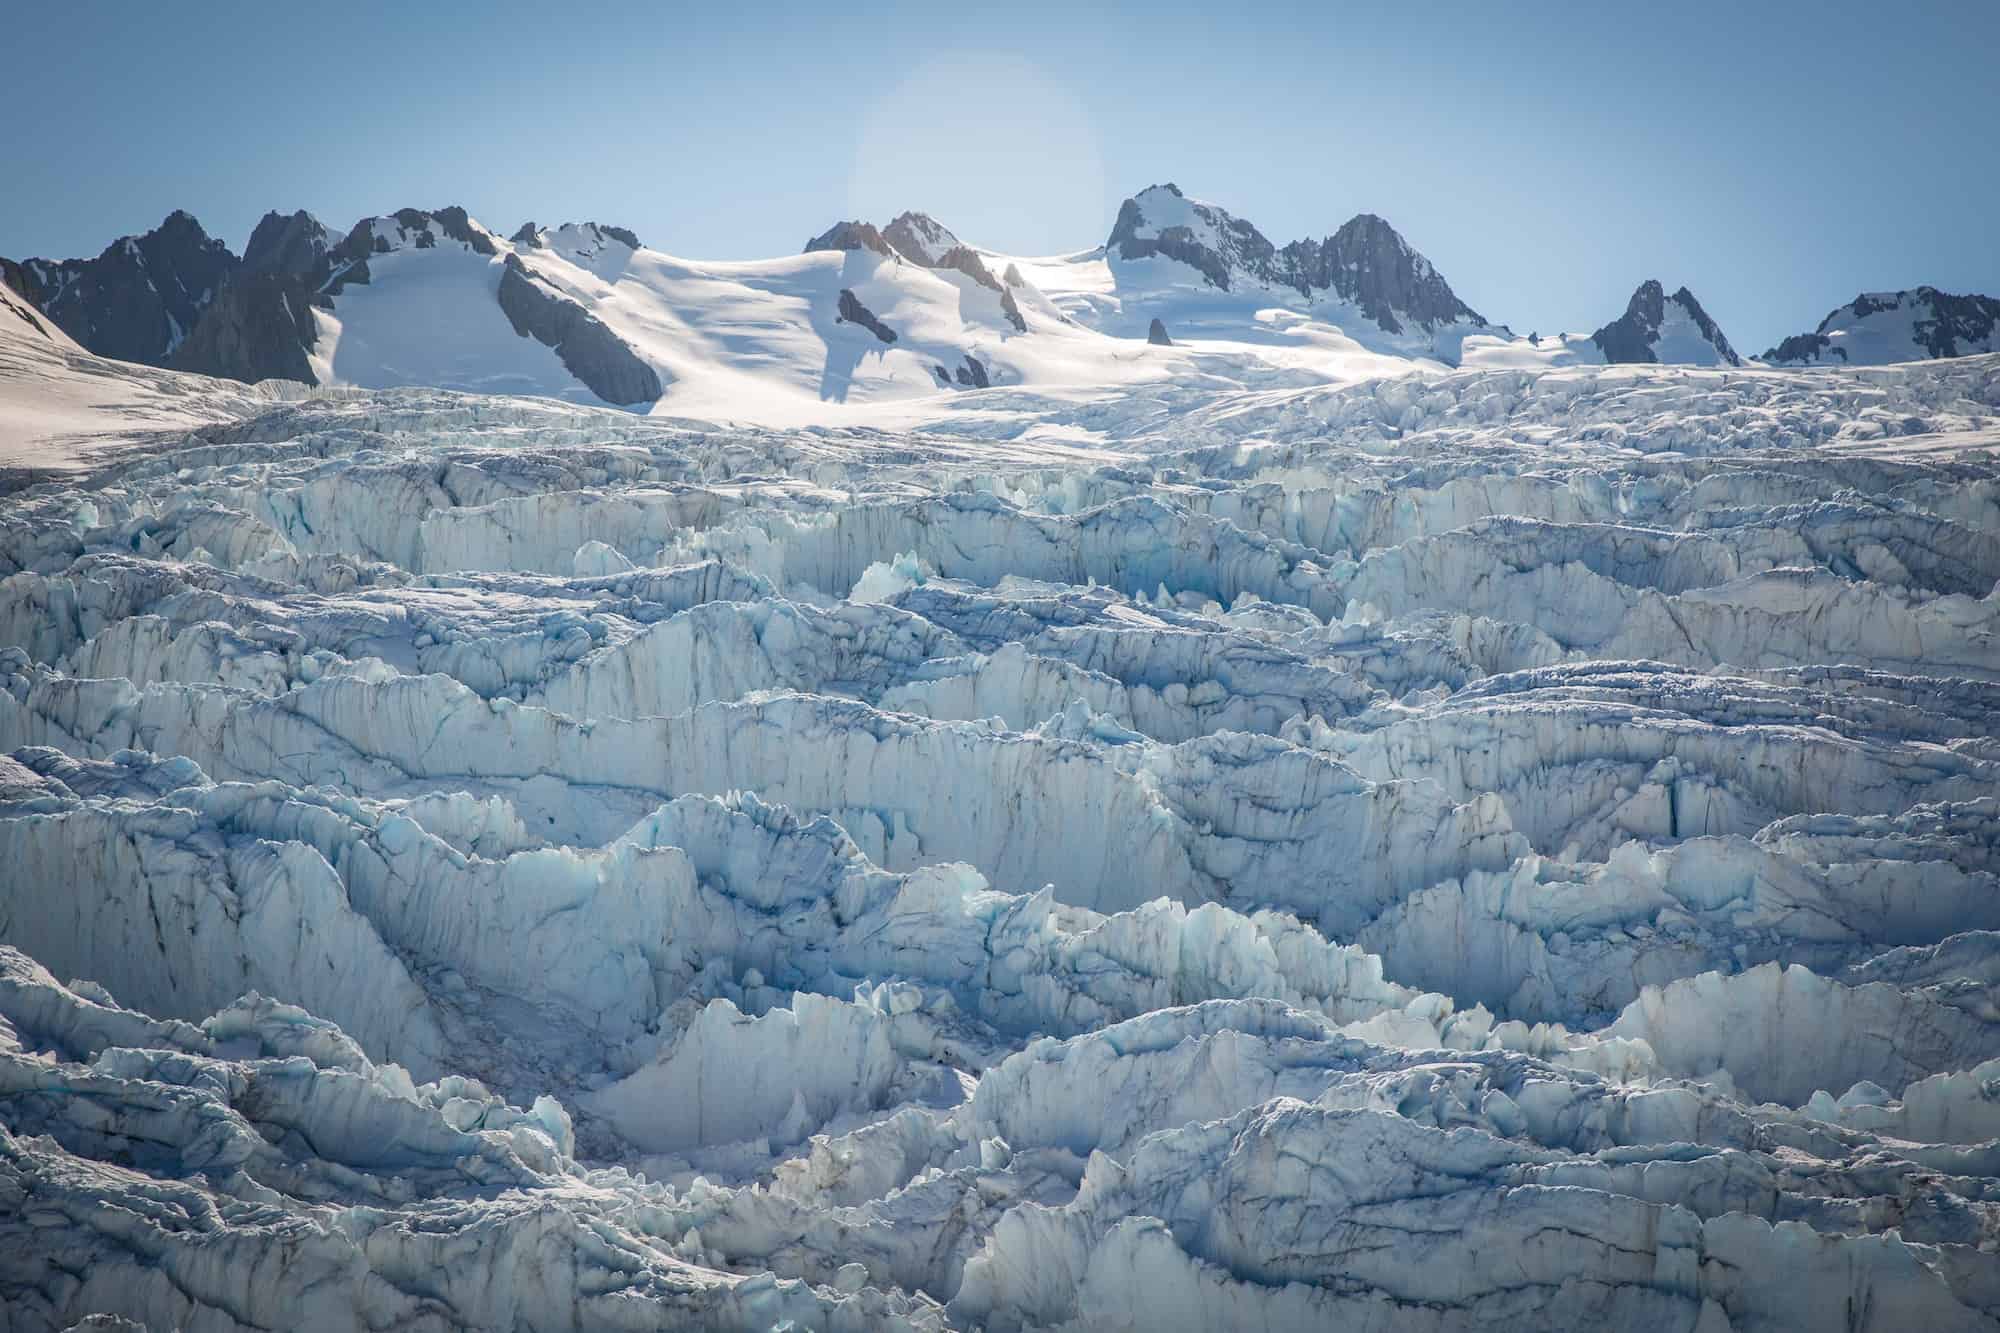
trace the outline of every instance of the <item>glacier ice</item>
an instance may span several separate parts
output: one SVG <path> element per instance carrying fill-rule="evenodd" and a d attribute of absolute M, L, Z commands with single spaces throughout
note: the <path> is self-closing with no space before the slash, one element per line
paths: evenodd
<path fill-rule="evenodd" d="M 1491 369 L 1249 389 L 1174 379 L 1046 399 L 1017 386 L 917 430 L 725 427 L 427 390 L 237 395 L 174 436 L 0 501 L 0 1328 L 909 1328 L 2000 1328 L 2000 356 L 1852 370 Z"/>

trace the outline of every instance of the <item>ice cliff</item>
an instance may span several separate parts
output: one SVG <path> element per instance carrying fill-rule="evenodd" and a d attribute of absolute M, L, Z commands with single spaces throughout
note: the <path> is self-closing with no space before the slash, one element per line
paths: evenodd
<path fill-rule="evenodd" d="M 146 1328 L 1305 1329 L 2000 1328 L 2000 357 L 1882 369 L 1465 371 L 1249 392 L 1161 382 L 1097 399 L 1019 400 L 1046 433 L 964 419 L 929 433 L 704 427 L 548 402 L 405 390 L 238 400 L 210 425 L 0 500 L 0 1329 Z"/>

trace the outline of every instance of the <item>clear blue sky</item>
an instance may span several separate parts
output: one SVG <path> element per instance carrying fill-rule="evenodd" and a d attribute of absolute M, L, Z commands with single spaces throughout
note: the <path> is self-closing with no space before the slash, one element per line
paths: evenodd
<path fill-rule="evenodd" d="M 13 0 L 5 23 L 10 145 L 0 178 L 0 255 L 87 255 L 183 206 L 238 250 L 263 210 L 305 207 L 341 230 L 364 214 L 461 202 L 492 228 L 587 218 L 631 225 L 650 245 L 689 257 L 744 258 L 790 252 L 837 217 L 925 209 L 975 243 L 1018 252 L 1079 250 L 1102 241 L 1121 197 L 1165 179 L 1254 221 L 1275 241 L 1328 233 L 1356 211 L 1380 212 L 1431 258 L 1470 305 L 1521 330 L 1588 329 L 1616 314 L 1641 278 L 1690 285 L 1742 351 L 1756 352 L 1861 291 L 1919 284 L 2000 293 L 2000 4 L 1787 3 L 1611 5 L 1013 5 L 718 5 L 445 3 Z"/>

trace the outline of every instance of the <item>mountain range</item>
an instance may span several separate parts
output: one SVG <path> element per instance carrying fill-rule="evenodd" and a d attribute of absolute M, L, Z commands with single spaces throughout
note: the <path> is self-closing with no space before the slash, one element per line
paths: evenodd
<path fill-rule="evenodd" d="M 1103 245 L 1055 257 L 1010 256 L 972 245 L 927 213 L 905 212 L 884 225 L 846 219 L 815 235 L 795 257 L 731 263 L 684 261 L 646 247 L 630 229 L 601 223 L 524 225 L 503 239 L 460 208 L 400 209 L 334 232 L 305 211 L 265 214 L 239 257 L 184 211 L 87 259 L 0 261 L 0 279 L 17 300 L 91 352 L 124 361 L 251 382 L 273 379 L 379 387 L 412 384 L 533 394 L 646 409 L 664 400 L 689 413 L 760 400 L 766 416 L 806 415 L 816 402 L 905 398 L 1009 384 L 1108 383 L 1161 376 L 1190 355 L 1247 355 L 1293 370 L 1336 364 L 1365 374 L 1415 359 L 1456 366 L 1645 363 L 1739 366 L 1745 363 L 1691 291 L 1643 281 L 1622 313 L 1591 332 L 1520 336 L 1467 306 L 1433 264 L 1379 215 L 1360 213 L 1325 236 L 1276 244 L 1248 220 L 1161 183 L 1125 200 Z M 1760 358 L 1775 366 L 1876 364 L 1996 350 L 2000 300 L 1920 289 L 1860 296 Z"/>

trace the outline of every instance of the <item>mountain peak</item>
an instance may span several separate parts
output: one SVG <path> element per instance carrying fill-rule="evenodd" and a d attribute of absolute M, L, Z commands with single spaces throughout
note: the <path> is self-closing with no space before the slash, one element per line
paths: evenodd
<path fill-rule="evenodd" d="M 169 213 L 149 235 L 184 235 L 199 242 L 205 242 L 210 238 L 194 214 L 182 209 L 175 209 Z"/>
<path fill-rule="evenodd" d="M 1636 288 L 1622 316 L 1597 330 L 1591 337 L 1610 364 L 1681 363 L 1703 365 L 1741 365 L 1741 361 L 1721 331 L 1685 284 L 1669 296 L 1660 280 L 1648 278 Z"/>
<path fill-rule="evenodd" d="M 243 268 L 250 272 L 278 272 L 303 275 L 318 269 L 333 244 L 332 234 L 312 215 L 302 209 L 288 215 L 273 210 L 265 214 L 253 231 L 243 254 Z"/>
<path fill-rule="evenodd" d="M 1485 320 L 1459 299 L 1427 259 L 1415 251 L 1387 221 L 1372 213 L 1358 213 L 1325 240 L 1302 239 L 1278 249 L 1252 224 L 1215 205 L 1187 197 L 1176 184 L 1154 185 L 1124 201 L 1105 248 L 1115 259 L 1127 262 L 1163 257 L 1195 268 L 1209 285 L 1226 292 L 1263 286 L 1288 289 L 1307 302 L 1328 296 L 1352 303 L 1382 331 L 1398 336 L 1413 327 L 1428 333 L 1458 321 L 1484 326 Z"/>
<path fill-rule="evenodd" d="M 1903 291 L 1864 293 L 1826 315 L 1814 332 L 1792 335 L 1765 352 L 1762 359 L 1776 365 L 1847 364 L 1879 364 L 2000 351 L 2000 299 L 1977 294 L 1957 295 L 1926 285 Z"/>
<path fill-rule="evenodd" d="M 362 219 L 351 229 L 340 248 L 349 259 L 363 259 L 372 254 L 386 254 L 407 249 L 428 249 L 437 247 L 442 240 L 454 242 L 471 252 L 491 256 L 499 253 L 496 238 L 459 206 L 449 206 L 431 211 L 405 207 L 393 213 Z"/>
<path fill-rule="evenodd" d="M 885 256 L 893 255 L 892 248 L 884 238 L 882 232 L 871 224 L 856 220 L 848 220 L 836 223 L 826 231 L 808 240 L 804 247 L 804 253 L 819 250 L 844 250 L 867 249 Z"/>
<path fill-rule="evenodd" d="M 1170 183 L 1150 186 L 1123 202 L 1106 243 L 1107 252 L 1128 263 L 1162 257 L 1188 265 L 1201 273 L 1208 284 L 1226 292 L 1246 282 L 1272 282 L 1271 264 L 1276 249 L 1251 222 L 1236 218 L 1219 206 L 1188 198 L 1177 185 Z"/>
<path fill-rule="evenodd" d="M 116 239 L 94 258 L 58 261 L 31 259 L 21 266 L 23 281 L 33 280 L 34 300 L 45 316 L 78 343 L 114 359 L 161 366 L 184 339 L 241 262 L 222 241 L 211 237 L 190 212 L 173 210 L 150 232 Z"/>
<path fill-rule="evenodd" d="M 964 247 L 959 238 L 947 228 L 925 213 L 906 211 L 894 219 L 881 233 L 884 240 L 903 257 L 926 267 L 936 266 L 950 251 Z"/>
<path fill-rule="evenodd" d="M 631 229 L 597 222 L 566 223 L 553 228 L 544 228 L 531 221 L 522 225 L 509 239 L 511 243 L 537 249 L 553 248 L 586 256 L 602 253 L 607 247 L 616 244 L 633 251 L 643 248 L 639 239 Z"/>
<path fill-rule="evenodd" d="M 1414 249 L 1392 225 L 1378 215 L 1363 212 L 1350 219 L 1313 254 L 1311 241 L 1297 242 L 1285 249 L 1293 258 L 1295 283 L 1304 291 L 1327 289 L 1358 305 L 1366 315 L 1390 333 L 1401 332 L 1405 321 L 1426 330 L 1461 321 L 1483 326 L 1487 321 L 1459 299 L 1428 259 Z"/>

